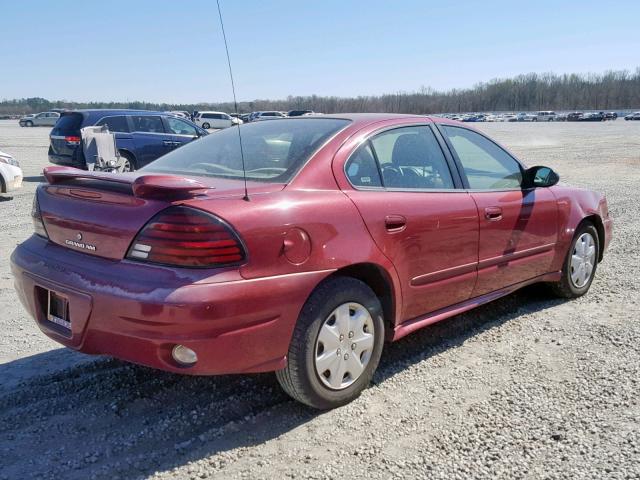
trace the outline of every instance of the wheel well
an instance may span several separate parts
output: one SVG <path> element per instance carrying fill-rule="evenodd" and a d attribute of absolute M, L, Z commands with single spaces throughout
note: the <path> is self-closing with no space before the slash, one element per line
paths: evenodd
<path fill-rule="evenodd" d="M 587 223 L 592 223 L 595 227 L 597 231 L 598 235 L 598 241 L 599 249 L 598 262 L 602 261 L 604 252 L 605 236 L 605 231 L 604 226 L 601 219 L 598 215 L 594 214 L 584 218 L 580 223 L 580 225 Z"/>
<path fill-rule="evenodd" d="M 392 332 L 395 325 L 395 305 L 393 285 L 386 271 L 378 265 L 370 263 L 360 263 L 341 268 L 332 274 L 332 276 L 346 276 L 358 279 L 368 285 L 373 291 L 379 299 L 382 305 L 385 324 L 388 329 L 386 333 Z"/>
<path fill-rule="evenodd" d="M 120 155 L 124 156 L 130 159 L 134 164 L 134 166 L 137 166 L 136 160 L 136 156 L 131 152 L 129 150 L 123 149 L 118 149 Z"/>
<path fill-rule="evenodd" d="M 1 174 L 0 177 L 0 193 L 7 193 L 6 190 L 7 190 L 4 178 Z"/>

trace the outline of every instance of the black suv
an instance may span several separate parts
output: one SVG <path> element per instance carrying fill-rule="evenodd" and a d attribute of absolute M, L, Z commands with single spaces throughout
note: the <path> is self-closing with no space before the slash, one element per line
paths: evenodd
<path fill-rule="evenodd" d="M 162 112 L 139 110 L 78 110 L 63 112 L 50 134 L 49 161 L 54 164 L 86 168 L 82 146 L 80 129 L 89 126 L 107 125 L 110 132 L 115 133 L 117 147 L 121 155 L 127 159 L 127 170 L 134 170 L 142 167 L 168 152 L 209 133 L 190 121 Z"/>

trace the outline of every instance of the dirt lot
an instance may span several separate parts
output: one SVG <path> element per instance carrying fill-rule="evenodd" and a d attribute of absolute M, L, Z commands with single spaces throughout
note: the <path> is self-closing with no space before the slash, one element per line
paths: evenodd
<path fill-rule="evenodd" d="M 352 404 L 320 415 L 293 402 L 280 391 L 272 375 L 191 378 L 167 374 L 105 358 L 88 357 L 62 348 L 42 335 L 22 309 L 13 290 L 8 260 L 13 247 L 31 234 L 30 207 L 42 168 L 47 164 L 48 129 L 20 129 L 15 122 L 0 122 L 0 147 L 21 161 L 26 178 L 24 188 L 10 200 L 0 201 L 0 415 L 0 478 L 377 478 L 640 478 L 640 253 L 640 227 L 638 193 L 640 185 L 640 122 L 617 121 L 604 123 L 530 124 L 478 124 L 530 164 L 546 164 L 557 169 L 564 181 L 606 192 L 615 222 L 615 238 L 588 296 L 569 302 L 551 298 L 542 287 L 529 288 L 479 309 L 428 328 L 386 348 L 374 385 Z"/>

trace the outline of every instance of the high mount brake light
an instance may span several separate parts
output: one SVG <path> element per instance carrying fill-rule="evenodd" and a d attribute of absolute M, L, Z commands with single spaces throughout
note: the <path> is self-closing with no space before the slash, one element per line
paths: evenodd
<path fill-rule="evenodd" d="M 36 193 L 33 200 L 31 212 L 32 222 L 33 220 L 34 231 L 37 235 L 48 239 L 48 235 L 45 228 L 40 211 Z"/>
<path fill-rule="evenodd" d="M 138 234 L 128 251 L 127 258 L 131 260 L 161 264 L 188 267 L 216 267 L 239 264 L 246 260 L 246 252 L 238 236 L 224 221 L 213 215 L 188 207 L 179 206 L 168 208 L 153 217 Z"/>

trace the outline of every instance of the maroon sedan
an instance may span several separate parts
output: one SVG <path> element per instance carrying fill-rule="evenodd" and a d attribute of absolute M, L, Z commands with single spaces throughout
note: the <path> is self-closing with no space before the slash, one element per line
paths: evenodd
<path fill-rule="evenodd" d="M 13 251 L 12 266 L 19 298 L 45 334 L 69 347 L 88 353 L 103 354 L 173 372 L 198 375 L 274 371 L 283 388 L 295 399 L 317 408 L 332 408 L 353 400 L 368 384 L 378 364 L 385 340 L 394 341 L 420 328 L 495 299 L 533 282 L 547 282 L 558 295 L 569 298 L 586 294 L 612 235 L 612 224 L 604 196 L 590 191 L 557 185 L 558 177 L 549 167 L 526 167 L 496 142 L 465 125 L 443 119 L 395 115 L 344 115 L 257 122 L 217 132 L 168 154 L 133 174 L 92 173 L 65 167 L 45 168 L 46 183 L 38 187 L 33 207 L 34 235 Z"/>

